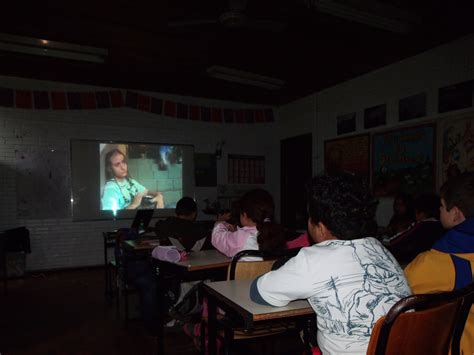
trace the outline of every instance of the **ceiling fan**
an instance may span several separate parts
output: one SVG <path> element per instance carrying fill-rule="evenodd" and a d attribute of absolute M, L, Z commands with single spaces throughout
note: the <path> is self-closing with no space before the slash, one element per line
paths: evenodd
<path fill-rule="evenodd" d="M 219 24 L 227 28 L 245 28 L 255 30 L 259 30 L 277 32 L 283 32 L 287 26 L 285 23 L 271 20 L 258 19 L 254 19 L 246 15 L 247 0 L 228 0 L 227 10 L 222 13 L 216 18 L 208 19 L 204 18 L 200 19 L 196 19 L 172 21 L 168 23 L 168 27 L 176 28 L 185 27 L 189 27 L 210 24 Z"/>

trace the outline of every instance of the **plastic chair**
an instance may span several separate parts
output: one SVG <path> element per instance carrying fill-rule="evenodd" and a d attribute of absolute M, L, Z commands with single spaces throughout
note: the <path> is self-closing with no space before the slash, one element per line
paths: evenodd
<path fill-rule="evenodd" d="M 448 354 L 454 330 L 461 314 L 463 298 L 459 291 L 431 294 L 412 295 L 398 301 L 389 311 L 386 316 L 379 319 L 374 326 L 367 351 L 367 355 L 389 355 L 402 354 L 406 355 L 425 354 L 435 355 Z"/>

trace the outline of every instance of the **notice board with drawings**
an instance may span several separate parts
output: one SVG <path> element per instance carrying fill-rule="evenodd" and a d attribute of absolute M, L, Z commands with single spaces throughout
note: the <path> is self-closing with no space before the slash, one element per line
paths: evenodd
<path fill-rule="evenodd" d="M 56 149 L 49 147 L 32 147 L 30 148 L 23 148 L 15 151 L 16 159 L 16 180 L 17 202 L 17 218 L 39 219 L 52 218 L 65 218 L 71 216 L 71 203 L 70 154 L 69 149 Z"/>
<path fill-rule="evenodd" d="M 337 173 L 342 171 L 352 173 L 363 177 L 369 181 L 370 161 L 370 135 L 368 134 L 359 135 L 334 139 L 325 141 L 324 150 L 324 161 L 325 171 L 329 173 Z"/>

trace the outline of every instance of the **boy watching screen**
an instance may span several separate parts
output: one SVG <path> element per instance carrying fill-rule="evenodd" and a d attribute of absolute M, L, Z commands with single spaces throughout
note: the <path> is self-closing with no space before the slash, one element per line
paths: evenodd
<path fill-rule="evenodd" d="M 473 282 L 474 258 L 474 172 L 469 172 L 449 179 L 440 189 L 441 200 L 440 215 L 440 220 L 444 228 L 449 230 L 433 245 L 432 249 L 417 256 L 405 269 L 405 274 L 414 293 L 427 293 L 449 291 L 462 288 Z M 474 312 L 472 307 L 461 340 L 461 352 L 465 354 L 474 354 Z"/>
<path fill-rule="evenodd" d="M 366 237 L 368 228 L 372 225 L 376 204 L 362 179 L 350 174 L 339 175 L 321 175 L 313 178 L 308 189 L 308 211 L 309 215 L 308 230 L 316 244 L 302 249 L 297 256 L 291 259 L 279 269 L 268 273 L 255 280 L 251 289 L 251 297 L 255 302 L 277 306 L 284 306 L 295 299 L 307 299 L 316 313 L 317 325 L 317 342 L 323 354 L 365 354 L 373 326 L 380 317 L 386 314 L 393 304 L 411 293 L 402 270 L 397 262 L 378 240 Z"/>

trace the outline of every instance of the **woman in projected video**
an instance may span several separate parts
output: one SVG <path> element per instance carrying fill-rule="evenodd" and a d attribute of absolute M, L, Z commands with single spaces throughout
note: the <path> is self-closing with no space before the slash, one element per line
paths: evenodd
<path fill-rule="evenodd" d="M 107 153 L 105 157 L 106 175 L 107 179 L 101 200 L 102 210 L 110 210 L 133 209 L 140 208 L 144 199 L 148 200 L 153 207 L 158 208 L 164 208 L 164 204 L 163 195 L 159 192 L 151 191 L 145 188 L 145 187 L 129 176 L 127 160 L 124 154 L 118 149 L 114 149 Z"/>

